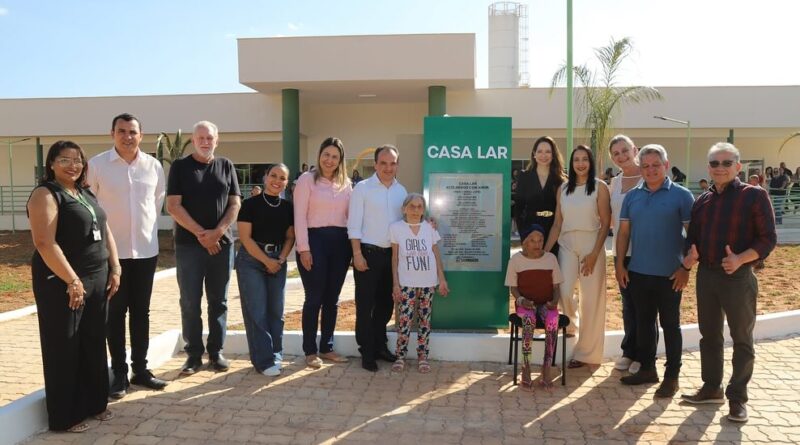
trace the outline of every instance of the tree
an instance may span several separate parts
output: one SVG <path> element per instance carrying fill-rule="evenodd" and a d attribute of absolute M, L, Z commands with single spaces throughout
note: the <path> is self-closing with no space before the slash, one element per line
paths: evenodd
<path fill-rule="evenodd" d="M 158 137 L 156 143 L 157 147 L 157 158 L 161 161 L 166 162 L 170 164 L 182 157 L 187 147 L 191 142 L 191 138 L 183 142 L 182 132 L 180 128 L 175 135 L 174 139 L 170 139 L 169 135 L 165 132 L 161 132 Z"/>
<path fill-rule="evenodd" d="M 600 154 L 597 149 L 606 147 L 614 132 L 614 119 L 621 105 L 662 99 L 661 94 L 654 87 L 636 86 L 617 86 L 617 76 L 624 62 L 631 54 L 633 47 L 629 36 L 619 40 L 611 39 L 608 45 L 594 50 L 596 58 L 600 65 L 600 72 L 592 71 L 586 64 L 573 67 L 574 75 L 580 87 L 577 95 L 578 109 L 584 120 L 584 128 L 591 136 L 590 143 L 598 163 L 597 172 L 603 171 L 606 154 Z M 550 94 L 558 86 L 565 83 L 567 68 L 564 64 L 554 74 L 551 81 Z"/>

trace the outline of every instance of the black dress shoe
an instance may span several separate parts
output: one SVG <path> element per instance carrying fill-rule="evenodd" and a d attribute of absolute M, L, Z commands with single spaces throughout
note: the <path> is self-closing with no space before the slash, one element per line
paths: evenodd
<path fill-rule="evenodd" d="M 641 370 L 635 374 L 630 375 L 620 378 L 621 383 L 625 385 L 638 385 L 650 383 L 658 383 L 659 381 L 658 375 L 656 369 L 650 370 Z"/>
<path fill-rule="evenodd" d="M 159 379 L 154 376 L 150 370 L 146 370 L 134 374 L 132 378 L 130 379 L 130 383 L 141 386 L 151 389 L 156 390 L 163 390 L 167 386 L 167 382 L 163 380 Z"/>
<path fill-rule="evenodd" d="M 229 370 L 229 361 L 221 354 L 216 354 L 214 355 L 210 355 L 209 358 L 210 359 L 209 366 L 215 370 L 220 372 L 224 372 Z"/>
<path fill-rule="evenodd" d="M 180 375 L 193 375 L 201 369 L 202 365 L 202 359 L 198 357 L 188 357 L 187 359 L 181 368 Z"/>
<path fill-rule="evenodd" d="M 397 357 L 388 350 L 388 348 L 384 348 L 384 349 L 378 351 L 377 355 L 376 353 L 376 358 L 385 361 L 393 363 L 397 360 Z"/>
<path fill-rule="evenodd" d="M 109 389 L 109 397 L 118 400 L 123 398 L 127 394 L 127 390 L 129 386 L 128 378 L 127 377 L 127 373 L 115 373 L 113 382 Z"/>
<path fill-rule="evenodd" d="M 362 359 L 362 368 L 369 371 L 373 372 L 377 372 L 378 370 L 378 366 L 375 360 Z"/>

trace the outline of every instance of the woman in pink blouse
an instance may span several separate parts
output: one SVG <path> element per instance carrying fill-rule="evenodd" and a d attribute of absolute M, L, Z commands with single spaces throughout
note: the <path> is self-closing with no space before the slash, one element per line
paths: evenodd
<path fill-rule="evenodd" d="M 352 258 L 352 252 L 347 233 L 348 208 L 352 187 L 344 167 L 344 149 L 341 139 L 330 137 L 321 143 L 315 170 L 302 174 L 297 181 L 294 193 L 294 214 L 298 267 L 305 292 L 305 300 L 302 314 L 303 348 L 308 366 L 319 369 L 323 359 L 336 363 L 342 363 L 348 360 L 333 350 L 333 336 L 337 315 L 339 295 Z M 321 310 L 321 339 L 317 349 L 316 338 Z"/>

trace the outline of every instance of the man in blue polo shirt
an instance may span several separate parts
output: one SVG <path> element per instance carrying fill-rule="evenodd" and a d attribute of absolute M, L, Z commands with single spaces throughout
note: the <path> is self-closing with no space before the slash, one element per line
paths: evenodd
<path fill-rule="evenodd" d="M 666 176 L 669 166 L 666 150 L 661 146 L 653 143 L 642 148 L 637 155 L 644 182 L 626 194 L 620 214 L 620 226 L 616 246 L 618 252 L 626 252 L 630 241 L 632 247 L 631 260 L 626 270 L 622 255 L 616 263 L 616 277 L 622 289 L 628 287 L 636 306 L 637 320 L 637 355 L 642 363 L 639 372 L 621 378 L 622 384 L 633 385 L 659 382 L 655 366 L 657 343 L 655 320 L 658 314 L 664 337 L 667 359 L 663 382 L 655 393 L 655 397 L 673 397 L 678 389 L 678 379 L 681 363 L 682 339 L 680 328 L 680 304 L 682 291 L 688 281 L 689 271 L 682 264 L 685 241 L 684 230 L 689 224 L 693 199 L 692 192 L 672 181 Z"/>

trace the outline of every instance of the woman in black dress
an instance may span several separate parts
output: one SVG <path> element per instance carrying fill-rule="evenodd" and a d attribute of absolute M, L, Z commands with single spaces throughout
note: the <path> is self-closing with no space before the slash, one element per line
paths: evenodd
<path fill-rule="evenodd" d="M 542 136 L 535 141 L 531 154 L 531 160 L 526 170 L 520 173 L 517 179 L 517 188 L 514 196 L 515 206 L 515 220 L 518 228 L 529 227 L 533 224 L 540 224 L 545 230 L 545 238 L 546 240 L 554 221 L 556 205 L 556 194 L 565 179 L 563 167 L 563 159 L 554 140 L 548 136 Z M 552 250 L 553 254 L 557 253 L 559 245 L 555 244 Z"/>
<path fill-rule="evenodd" d="M 87 160 L 83 150 L 72 141 L 57 141 L 48 151 L 43 182 L 32 193 L 27 206 L 35 252 L 32 259 L 32 284 L 37 307 L 45 382 L 49 429 L 82 432 L 90 427 L 84 420 L 91 415 L 101 421 L 113 419 L 113 414 L 107 410 L 108 377 L 105 327 L 107 301 L 118 291 L 121 271 L 112 234 L 106 223 L 106 215 L 88 188 L 84 188 Z"/>

